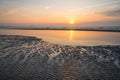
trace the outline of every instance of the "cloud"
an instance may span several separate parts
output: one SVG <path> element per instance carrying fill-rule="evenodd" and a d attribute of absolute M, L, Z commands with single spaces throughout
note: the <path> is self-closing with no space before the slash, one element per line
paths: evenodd
<path fill-rule="evenodd" d="M 0 15 L 11 16 L 9 15 L 14 15 L 16 12 L 16 10 L 14 9 L 9 9 L 5 10 L 2 10 L 0 13 Z"/>
<path fill-rule="evenodd" d="M 8 15 L 12 15 L 16 13 L 16 10 L 14 9 L 10 9 L 12 10 L 7 10 L 6 13 Z"/>
<path fill-rule="evenodd" d="M 52 8 L 50 7 L 52 6 L 46 6 L 43 8 L 48 9 Z"/>
<path fill-rule="evenodd" d="M 113 17 L 118 16 L 120 16 L 120 9 L 115 9 L 117 10 L 112 10 L 100 12 L 97 13 L 108 16 L 115 16 Z"/>
<path fill-rule="evenodd" d="M 112 20 L 108 20 L 96 21 L 91 22 L 81 23 L 80 26 L 97 26 L 95 27 L 100 26 L 120 26 L 120 19 L 114 19 Z"/>

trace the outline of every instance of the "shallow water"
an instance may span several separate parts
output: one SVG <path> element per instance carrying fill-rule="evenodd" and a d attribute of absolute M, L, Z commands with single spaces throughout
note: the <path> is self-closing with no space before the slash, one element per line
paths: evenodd
<path fill-rule="evenodd" d="M 42 39 L 51 43 L 66 45 L 75 45 L 88 46 L 103 45 L 120 45 L 120 32 L 107 32 L 91 31 L 82 31 L 66 30 L 0 30 L 0 34 L 3 35 L 1 34 L 10 35 L 19 35 L 30 36 L 34 36 L 38 38 L 42 38 Z"/>

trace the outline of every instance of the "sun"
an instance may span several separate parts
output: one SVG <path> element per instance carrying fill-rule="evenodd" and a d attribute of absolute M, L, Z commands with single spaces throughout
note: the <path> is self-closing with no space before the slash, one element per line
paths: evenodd
<path fill-rule="evenodd" d="M 76 18 L 74 17 L 69 17 L 68 20 L 69 24 L 72 24 L 70 25 L 75 24 L 76 24 Z"/>
<path fill-rule="evenodd" d="M 71 21 L 68 23 L 73 24 L 75 23 L 74 20 L 69 20 Z"/>

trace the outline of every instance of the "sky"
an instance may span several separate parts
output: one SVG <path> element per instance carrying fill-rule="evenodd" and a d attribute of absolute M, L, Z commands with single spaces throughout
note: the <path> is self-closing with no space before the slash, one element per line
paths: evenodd
<path fill-rule="evenodd" d="M 70 25 L 76 24 L 90 26 L 94 25 L 111 26 L 120 26 L 120 0 L 0 0 L 0 24 L 30 24 L 34 25 L 39 24 L 72 24 Z"/>

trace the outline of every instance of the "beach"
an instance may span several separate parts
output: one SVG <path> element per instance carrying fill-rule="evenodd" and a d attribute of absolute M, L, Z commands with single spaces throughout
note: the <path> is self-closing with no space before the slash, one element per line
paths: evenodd
<path fill-rule="evenodd" d="M 3 80 L 119 80 L 120 78 L 120 45 L 111 45 L 91 46 L 79 46 L 67 45 L 55 44 L 45 41 L 44 40 L 39 38 L 33 37 L 13 35 L 0 35 L 0 79 Z"/>

